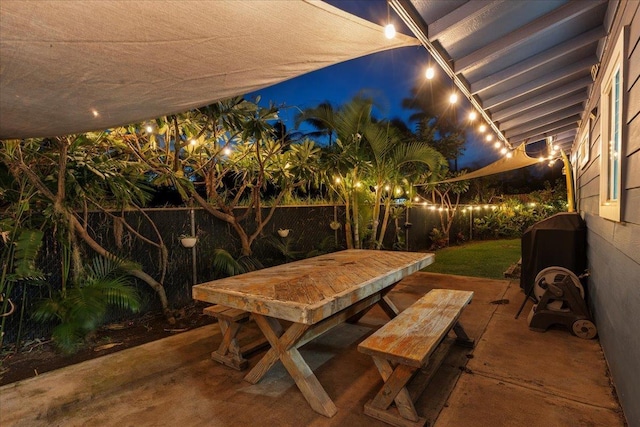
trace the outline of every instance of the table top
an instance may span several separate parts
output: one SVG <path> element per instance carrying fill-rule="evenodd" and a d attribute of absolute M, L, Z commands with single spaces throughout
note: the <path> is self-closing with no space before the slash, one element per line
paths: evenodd
<path fill-rule="evenodd" d="M 436 255 L 429 253 L 423 253 L 352 249 L 323 255 L 239 275 L 195 285 L 192 290 L 193 299 L 219 304 L 298 323 L 314 324 L 394 284 L 403 278 L 433 263 Z"/>

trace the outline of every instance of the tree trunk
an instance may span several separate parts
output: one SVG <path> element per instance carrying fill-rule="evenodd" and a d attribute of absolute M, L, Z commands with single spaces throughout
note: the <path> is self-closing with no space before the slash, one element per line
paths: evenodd
<path fill-rule="evenodd" d="M 377 244 L 377 249 L 380 249 L 382 247 L 384 238 L 386 233 L 390 216 L 391 206 L 391 199 L 389 196 L 385 202 L 385 211 L 382 224 L 378 243 Z"/>
<path fill-rule="evenodd" d="M 66 218 L 77 234 L 89 247 L 102 256 L 107 257 L 118 258 L 103 247 L 91 237 L 73 213 L 65 207 L 49 189 L 42 183 L 40 179 L 26 164 L 20 162 L 16 164 L 17 170 L 25 174 L 31 182 L 39 191 L 42 195 L 50 200 L 54 205 L 54 211 Z M 165 317 L 171 324 L 175 324 L 175 318 L 169 307 L 168 302 L 164 288 L 162 284 L 158 282 L 149 275 L 140 269 L 128 269 L 128 273 L 142 280 L 150 286 L 159 296 Z"/>

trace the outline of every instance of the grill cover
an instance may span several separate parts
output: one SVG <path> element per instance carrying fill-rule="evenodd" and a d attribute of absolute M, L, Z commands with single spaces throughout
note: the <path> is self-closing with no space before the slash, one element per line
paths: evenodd
<path fill-rule="evenodd" d="M 522 263 L 521 267 L 520 286 L 527 295 L 534 285 L 536 275 L 545 268 L 555 266 L 567 268 L 578 276 L 583 273 L 586 268 L 586 224 L 578 213 L 559 213 L 533 225 L 524 231 L 521 242 Z"/>

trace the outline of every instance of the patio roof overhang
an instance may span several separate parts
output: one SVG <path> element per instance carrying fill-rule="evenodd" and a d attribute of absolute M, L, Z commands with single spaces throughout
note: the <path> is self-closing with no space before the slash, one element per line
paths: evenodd
<path fill-rule="evenodd" d="M 570 152 L 581 122 L 590 116 L 585 107 L 602 52 L 604 39 L 608 33 L 618 0 L 547 0 L 525 1 L 485 0 L 464 1 L 388 0 L 394 9 L 468 99 L 482 114 L 497 136 L 511 148 L 553 137 L 553 143 Z"/>

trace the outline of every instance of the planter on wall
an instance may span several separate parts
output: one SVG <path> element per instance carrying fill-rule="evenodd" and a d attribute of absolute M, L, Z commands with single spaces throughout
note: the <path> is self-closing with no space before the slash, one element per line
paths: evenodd
<path fill-rule="evenodd" d="M 197 242 L 197 237 L 182 237 L 181 239 L 181 243 L 183 247 L 187 248 L 191 248 L 195 246 Z"/>

